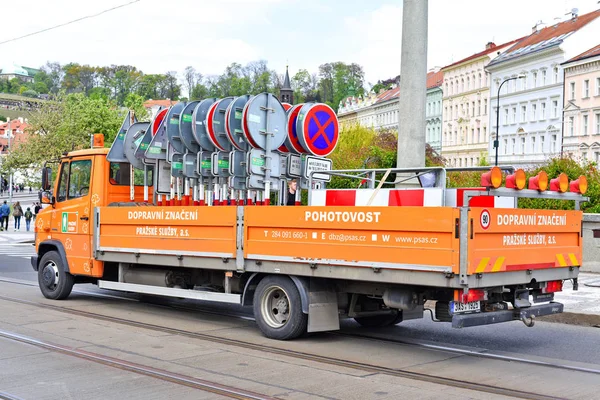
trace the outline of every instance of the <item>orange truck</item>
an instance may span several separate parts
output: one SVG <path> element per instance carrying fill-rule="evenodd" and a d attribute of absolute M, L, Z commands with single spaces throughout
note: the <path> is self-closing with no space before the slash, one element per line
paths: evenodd
<path fill-rule="evenodd" d="M 423 317 L 426 304 L 435 304 L 436 318 L 458 328 L 517 320 L 532 326 L 536 317 L 563 312 L 563 305 L 553 301 L 554 293 L 561 290 L 563 281 L 571 279 L 576 285 L 582 258 L 582 213 L 578 210 L 587 186 L 585 178 L 570 182 L 564 174 L 550 181 L 544 173 L 527 181 L 520 169 L 505 179 L 502 171 L 496 167 L 482 175 L 482 187 L 451 192 L 444 184 L 438 187 L 406 189 L 359 189 L 345 192 L 324 190 L 310 193 L 311 205 L 294 207 L 260 206 L 160 206 L 130 201 L 131 194 L 141 201 L 144 187 L 138 186 L 130 192 L 130 164 L 108 162 L 105 147 L 70 152 L 60 160 L 54 185 L 50 182 L 51 170 L 44 166 L 42 181 L 46 206 L 35 222 L 37 255 L 31 259 L 43 296 L 52 299 L 67 299 L 75 283 L 93 283 L 104 289 L 253 306 L 256 322 L 266 337 L 289 340 L 308 332 L 339 330 L 339 318 L 353 318 L 363 326 L 384 326 Z M 499 208 L 496 199 L 509 199 L 513 205 L 519 196 L 575 201 L 575 211 Z M 410 193 L 426 198 L 432 193 L 442 199 L 441 203 L 416 203 L 408 198 Z M 366 196 L 370 200 L 363 204 L 355 200 Z M 438 168 L 433 172 L 445 174 L 446 169 Z M 387 200 L 376 200 L 384 193 Z"/>

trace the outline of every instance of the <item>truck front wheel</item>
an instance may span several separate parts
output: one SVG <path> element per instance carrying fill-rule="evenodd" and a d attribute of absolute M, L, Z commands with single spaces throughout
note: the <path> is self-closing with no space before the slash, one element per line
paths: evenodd
<path fill-rule="evenodd" d="M 260 329 L 264 335 L 272 339 L 285 340 L 293 339 L 302 335 L 307 331 L 308 315 L 303 313 L 300 294 L 295 284 L 288 277 L 278 276 L 268 276 L 261 280 L 255 292 L 253 308 L 256 321 Z"/>
<path fill-rule="evenodd" d="M 67 298 L 71 293 L 74 283 L 74 276 L 64 270 L 60 255 L 55 251 L 48 251 L 42 258 L 38 270 L 38 282 L 41 292 L 47 299 L 60 300 Z"/>

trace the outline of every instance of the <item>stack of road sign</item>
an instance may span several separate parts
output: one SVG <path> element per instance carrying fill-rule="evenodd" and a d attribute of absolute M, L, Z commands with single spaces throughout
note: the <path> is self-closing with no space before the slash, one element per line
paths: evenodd
<path fill-rule="evenodd" d="M 336 114 L 327 104 L 309 103 L 295 105 L 283 104 L 272 94 L 262 93 L 255 96 L 246 95 L 221 99 L 212 98 L 186 103 L 179 103 L 167 109 L 160 110 L 151 123 L 139 123 L 130 115 L 126 118 L 107 157 L 110 162 L 129 163 L 131 167 L 132 201 L 134 168 L 147 171 L 153 169 L 155 203 L 163 205 L 162 196 L 166 194 L 167 204 L 199 205 L 244 204 L 270 204 L 271 192 L 285 189 L 285 180 L 298 179 L 303 189 L 312 181 L 328 182 L 329 175 L 317 172 L 332 169 L 331 160 L 324 158 L 334 150 L 338 139 L 339 129 Z M 148 200 L 147 180 L 144 200 Z M 295 200 L 299 201 L 299 190 Z"/>

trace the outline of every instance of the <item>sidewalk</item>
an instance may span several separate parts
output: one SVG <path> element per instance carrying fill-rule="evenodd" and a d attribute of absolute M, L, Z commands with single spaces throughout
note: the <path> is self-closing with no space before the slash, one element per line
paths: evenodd
<path fill-rule="evenodd" d="M 588 273 L 580 273 L 578 278 L 579 286 L 577 291 L 573 291 L 573 286 L 571 281 L 565 281 L 563 287 L 563 291 L 555 294 L 555 301 L 564 304 L 564 313 L 540 318 L 540 320 L 552 322 L 558 322 L 570 324 L 600 327 L 600 274 Z"/>

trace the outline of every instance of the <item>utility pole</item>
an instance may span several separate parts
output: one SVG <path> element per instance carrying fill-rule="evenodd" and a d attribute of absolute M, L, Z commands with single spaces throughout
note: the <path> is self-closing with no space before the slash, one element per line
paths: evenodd
<path fill-rule="evenodd" d="M 425 150 L 426 142 L 425 133 L 426 123 L 425 119 L 427 63 L 428 31 L 428 0 L 403 0 L 401 64 L 399 100 L 399 118 L 397 164 L 397 168 L 416 168 L 425 166 Z"/>

